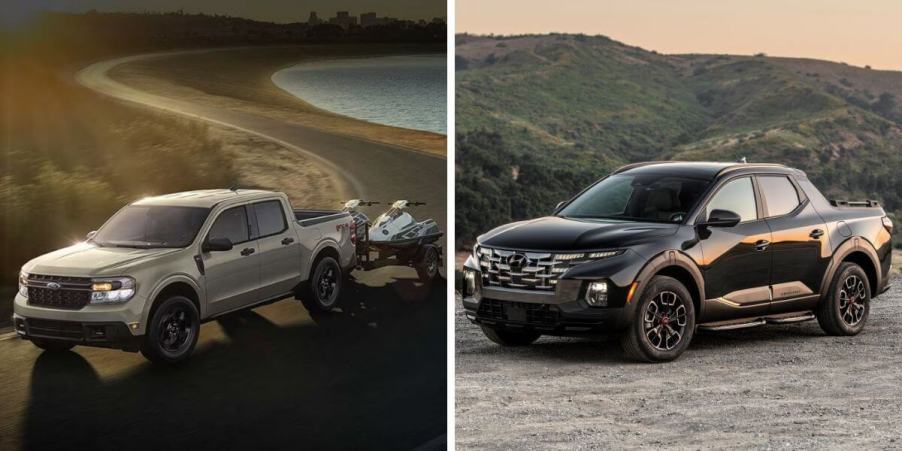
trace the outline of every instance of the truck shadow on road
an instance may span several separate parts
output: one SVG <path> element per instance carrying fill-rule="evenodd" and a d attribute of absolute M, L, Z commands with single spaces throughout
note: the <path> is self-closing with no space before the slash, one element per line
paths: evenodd
<path fill-rule="evenodd" d="M 200 348 L 190 360 L 175 368 L 159 368 L 143 362 L 119 378 L 100 378 L 103 362 L 90 362 L 75 352 L 41 354 L 34 365 L 22 440 L 25 449 L 86 449 L 176 447 L 211 449 L 249 448 L 366 449 L 408 449 L 446 433 L 445 280 L 437 279 L 430 287 L 415 286 L 426 296 L 415 303 L 398 298 L 399 281 L 377 288 L 351 285 L 345 295 L 365 300 L 343 314 L 318 323 L 279 327 L 254 311 L 240 312 L 218 320 L 228 340 Z"/>

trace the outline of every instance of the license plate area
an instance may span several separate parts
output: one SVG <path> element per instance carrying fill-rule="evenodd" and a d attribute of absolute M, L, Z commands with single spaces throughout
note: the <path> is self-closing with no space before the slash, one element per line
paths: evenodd
<path fill-rule="evenodd" d="M 527 323 L 527 309 L 522 304 L 516 303 L 507 303 L 504 307 L 504 312 L 506 317 L 508 321 L 522 323 Z"/>

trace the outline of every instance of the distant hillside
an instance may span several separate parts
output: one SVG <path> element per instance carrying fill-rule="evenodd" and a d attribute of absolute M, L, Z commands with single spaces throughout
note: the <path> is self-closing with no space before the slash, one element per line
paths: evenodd
<path fill-rule="evenodd" d="M 305 23 L 274 23 L 229 16 L 176 12 L 110 13 L 92 11 L 84 13 L 41 12 L 20 28 L 0 29 L 0 56 L 38 53 L 42 58 L 55 57 L 58 62 L 96 58 L 114 54 L 189 48 L 227 46 L 285 45 L 319 43 L 446 43 L 446 23 L 439 21 L 424 22 L 400 21 L 366 27 L 354 26 L 346 28 L 331 24 L 309 25 Z"/>
<path fill-rule="evenodd" d="M 802 168 L 829 197 L 880 199 L 889 211 L 902 215 L 902 72 L 880 71 L 817 60 L 719 55 L 663 55 L 598 36 L 556 35 L 497 37 L 458 35 L 456 44 L 457 232 L 463 244 L 491 227 L 507 221 L 548 214 L 554 205 L 621 164 L 638 161 L 661 159 L 733 161 L 745 156 L 750 162 L 778 162 Z"/>

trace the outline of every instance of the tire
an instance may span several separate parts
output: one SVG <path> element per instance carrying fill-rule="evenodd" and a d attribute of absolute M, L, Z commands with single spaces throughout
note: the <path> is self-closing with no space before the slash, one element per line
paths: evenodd
<path fill-rule="evenodd" d="M 68 351 L 74 347 L 75 343 L 67 341 L 36 338 L 32 338 L 31 341 L 34 345 L 40 348 L 46 352 L 57 353 Z"/>
<path fill-rule="evenodd" d="M 183 361 L 191 355 L 196 345 L 200 328 L 199 313 L 197 308 L 191 300 L 183 296 L 173 296 L 163 301 L 158 305 L 154 307 L 145 337 L 140 350 L 147 359 L 156 364 L 175 364 Z"/>
<path fill-rule="evenodd" d="M 680 356 L 690 344 L 695 331 L 695 314 L 693 300 L 689 292 L 683 284 L 674 278 L 663 276 L 655 276 L 644 291 L 638 303 L 635 318 L 621 337 L 621 345 L 626 355 L 631 359 L 643 362 L 664 362 L 674 360 Z"/>
<path fill-rule="evenodd" d="M 862 331 L 868 318 L 871 294 L 868 278 L 863 269 L 857 264 L 850 262 L 844 262 L 838 267 L 830 286 L 827 297 L 821 301 L 816 310 L 816 315 L 820 326 L 828 335 L 841 336 L 849 336 L 858 334 Z"/>
<path fill-rule="evenodd" d="M 341 267 L 335 259 L 329 256 L 323 256 L 315 262 L 310 279 L 302 293 L 301 300 L 303 304 L 312 315 L 330 312 L 339 305 L 340 294 L 344 278 Z"/>
<path fill-rule="evenodd" d="M 432 245 L 425 246 L 425 248 L 420 259 L 417 263 L 416 269 L 420 280 L 427 281 L 433 280 L 438 273 L 439 269 L 439 256 L 436 247 Z"/>
<path fill-rule="evenodd" d="M 481 326 L 483 333 L 492 341 L 502 346 L 509 347 L 524 346 L 534 343 L 541 335 L 541 334 L 534 332 L 501 330 L 485 326 Z"/>

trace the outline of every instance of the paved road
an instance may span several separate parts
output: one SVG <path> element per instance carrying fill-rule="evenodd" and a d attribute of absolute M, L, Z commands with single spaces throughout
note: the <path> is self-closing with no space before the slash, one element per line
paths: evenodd
<path fill-rule="evenodd" d="M 410 277 L 377 287 L 369 280 L 356 280 L 346 298 L 353 299 L 344 314 L 314 322 L 298 300 L 286 300 L 203 324 L 198 348 L 190 361 L 175 369 L 153 367 L 138 354 L 112 350 L 79 347 L 63 354 L 43 353 L 28 342 L 15 338 L 0 342 L 0 450 L 109 449 L 411 449 L 442 436 L 446 430 L 445 284 L 442 279 L 427 288 Z"/>
<path fill-rule="evenodd" d="M 459 306 L 456 317 L 457 377 L 457 449 L 621 449 L 625 448 L 734 449 L 902 449 L 902 278 L 896 276 L 893 289 L 874 301 L 865 331 L 856 337 L 827 337 L 815 322 L 697 335 L 688 351 L 678 361 L 667 364 L 637 364 L 624 360 L 617 341 L 601 342 L 581 339 L 545 338 L 526 348 L 504 349 L 490 342 L 463 315 Z"/>
<path fill-rule="evenodd" d="M 31 449 L 122 449 L 154 447 L 196 449 L 245 447 L 249 449 L 276 448 L 408 449 L 424 444 L 441 445 L 446 426 L 446 282 L 442 277 L 427 286 L 419 282 L 413 269 L 384 269 L 368 273 L 356 272 L 344 296 L 345 312 L 315 321 L 297 301 L 287 300 L 204 324 L 197 352 L 188 363 L 175 369 L 152 368 L 139 354 L 81 347 L 63 354 L 42 353 L 29 343 L 14 338 L 0 341 L 0 450 Z M 430 203 L 417 214 L 445 223 L 445 160 L 434 156 L 330 134 L 251 113 L 225 110 L 143 93 L 108 78 L 106 72 L 129 58 L 94 64 L 76 75 L 79 83 L 113 97 L 235 128 L 273 140 L 312 159 L 332 174 L 341 198 L 374 196 L 379 199 L 412 198 Z"/>

